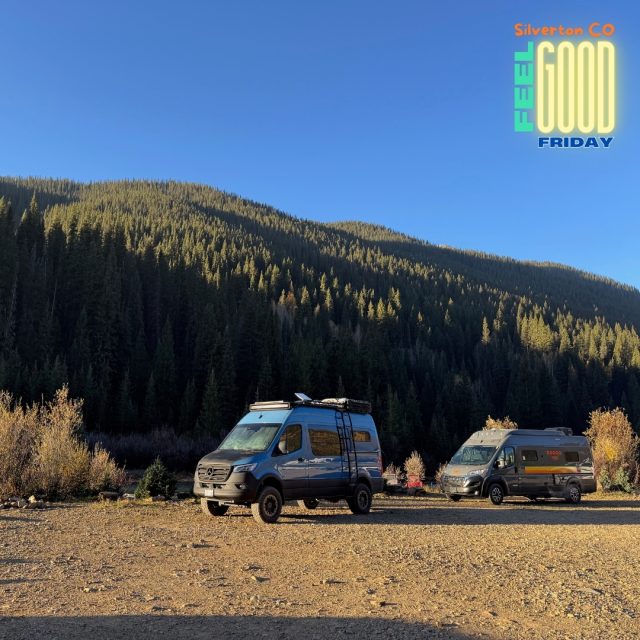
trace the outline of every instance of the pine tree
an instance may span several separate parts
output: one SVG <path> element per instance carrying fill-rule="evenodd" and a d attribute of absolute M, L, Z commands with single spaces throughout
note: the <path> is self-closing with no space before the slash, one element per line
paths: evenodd
<path fill-rule="evenodd" d="M 232 425 L 224 425 L 221 419 L 220 394 L 215 369 L 211 369 L 204 392 L 200 413 L 198 419 L 198 428 L 204 432 L 217 436 L 219 436 L 225 427 L 229 428 Z"/>

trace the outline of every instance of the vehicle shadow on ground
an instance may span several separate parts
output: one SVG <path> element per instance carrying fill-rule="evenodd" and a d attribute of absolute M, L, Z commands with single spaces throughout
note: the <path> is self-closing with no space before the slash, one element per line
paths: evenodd
<path fill-rule="evenodd" d="M 36 638 L 46 638 L 50 640 L 104 640 L 158 638 L 170 638 L 174 640 L 210 640 L 214 638 L 236 639 L 257 638 L 276 638 L 284 640 L 317 640 L 336 637 L 412 639 L 416 638 L 449 638 L 455 640 L 462 640 L 473 637 L 446 626 L 436 627 L 427 624 L 377 618 L 305 617 L 239 616 L 185 616 L 159 614 L 155 615 L 123 615 L 109 616 L 0 618 L 0 640 L 32 640 Z"/>
<path fill-rule="evenodd" d="M 30 517 L 27 515 L 22 516 L 8 515 L 0 515 L 0 522 L 22 522 L 27 521 L 32 522 L 37 520 L 36 518 Z"/>
<path fill-rule="evenodd" d="M 315 511 L 286 512 L 281 515 L 281 521 L 289 524 L 344 525 L 362 524 L 373 525 L 551 525 L 640 525 L 640 501 L 607 501 L 605 506 L 594 501 L 575 506 L 561 502 L 506 502 L 499 506 L 476 502 L 469 505 L 448 503 L 443 501 L 415 503 L 404 501 L 398 504 L 375 505 L 370 513 L 364 516 L 355 516 L 346 509 L 342 510 L 332 506 L 320 506 Z"/>

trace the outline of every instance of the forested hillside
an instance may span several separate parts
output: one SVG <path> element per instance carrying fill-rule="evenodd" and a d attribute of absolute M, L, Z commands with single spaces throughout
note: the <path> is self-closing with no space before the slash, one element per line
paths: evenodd
<path fill-rule="evenodd" d="M 203 186 L 177 183 L 118 182 L 81 185 L 70 181 L 0 179 L 0 372 L 0 386 L 27 401 L 48 397 L 67 381 L 72 395 L 84 398 L 87 428 L 114 433 L 146 432 L 165 424 L 180 433 L 218 434 L 231 427 L 252 400 L 289 397 L 297 390 L 315 397 L 342 395 L 371 399 L 388 453 L 399 459 L 416 446 L 433 461 L 446 458 L 467 434 L 482 425 L 487 415 L 510 416 L 525 427 L 567 426 L 582 432 L 591 408 L 623 405 L 638 430 L 640 412 L 640 294 L 638 290 L 558 265 L 539 265 L 433 246 L 379 227 L 355 223 L 324 225 L 291 217 L 268 207 Z"/>

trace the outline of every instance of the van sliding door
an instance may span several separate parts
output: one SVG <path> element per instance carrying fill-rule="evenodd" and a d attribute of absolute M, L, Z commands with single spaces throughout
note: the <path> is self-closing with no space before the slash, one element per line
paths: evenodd
<path fill-rule="evenodd" d="M 311 455 L 309 459 L 309 483 L 310 495 L 322 497 L 344 496 L 348 473 L 343 471 L 343 462 L 340 441 L 336 428 L 321 426 L 309 426 L 308 430 L 310 443 Z"/>

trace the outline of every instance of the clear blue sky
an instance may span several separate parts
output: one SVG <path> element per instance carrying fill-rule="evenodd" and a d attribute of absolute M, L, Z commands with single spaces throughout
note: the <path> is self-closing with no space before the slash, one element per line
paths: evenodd
<path fill-rule="evenodd" d="M 336 0 L 317 2 L 243 1 L 159 2 L 4 1 L 1 25 L 0 175 L 37 175 L 89 180 L 139 177 L 202 182 L 270 204 L 296 215 L 324 221 L 358 219 L 383 224 L 436 243 L 529 259 L 559 261 L 639 286 L 639 123 L 640 7 L 629 0 L 528 0 L 387 2 Z M 608 150 L 538 151 L 535 138 L 512 132 L 513 23 L 586 25 L 595 20 L 615 23 L 619 61 L 619 123 L 613 148 Z"/>

